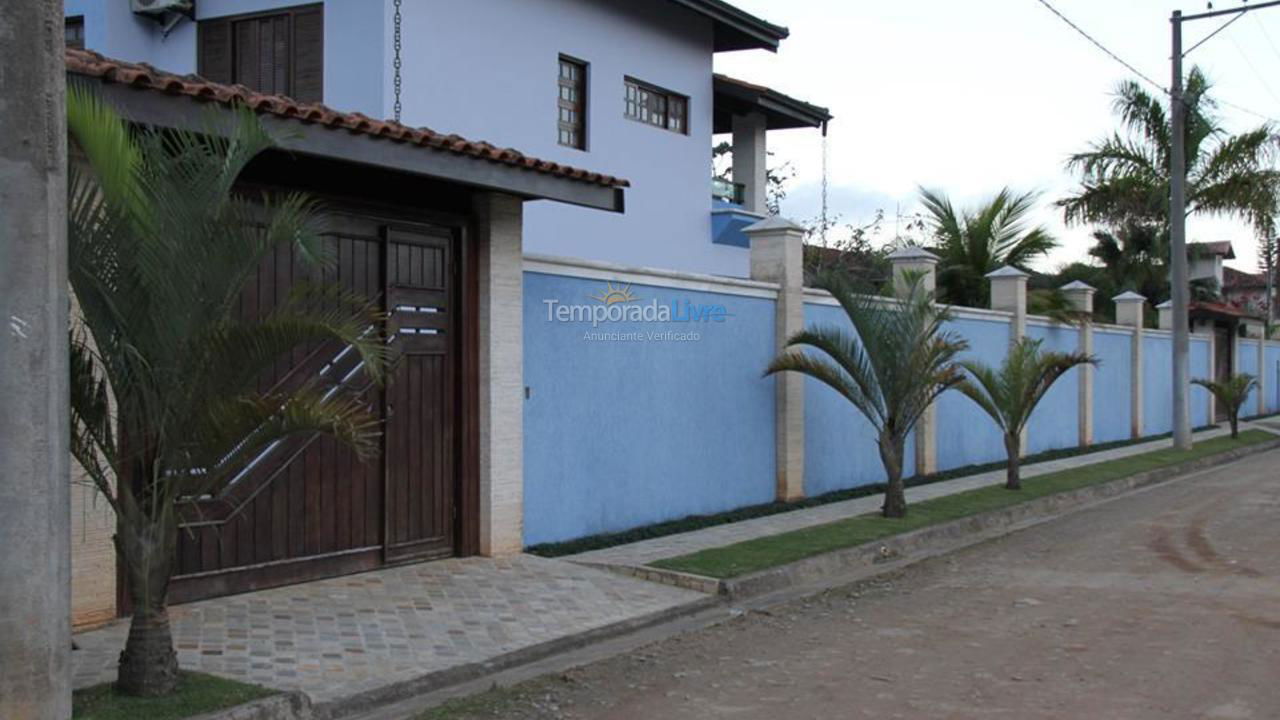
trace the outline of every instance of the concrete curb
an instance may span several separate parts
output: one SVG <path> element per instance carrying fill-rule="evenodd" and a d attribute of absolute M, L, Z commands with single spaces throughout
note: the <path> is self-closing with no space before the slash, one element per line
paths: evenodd
<path fill-rule="evenodd" d="M 275 695 L 228 708 L 191 717 L 187 720 L 312 720 L 313 716 L 310 698 L 299 690 Z"/>
<path fill-rule="evenodd" d="M 419 677 L 359 693 L 346 697 L 314 705 L 312 717 L 318 720 L 333 720 L 369 711 L 378 707 L 477 679 L 514 667 L 530 663 L 591 644 L 642 630 L 706 610 L 722 603 L 724 599 L 712 594 L 681 605 L 599 627 L 585 632 L 551 640 L 500 655 L 485 661 L 461 665 L 425 674 Z M 233 720 L 243 720 L 238 716 Z"/>
<path fill-rule="evenodd" d="M 782 566 L 734 578 L 720 579 L 652 567 L 598 566 L 638 578 L 715 594 L 731 600 L 739 600 L 781 591 L 794 586 L 811 584 L 833 576 L 841 576 L 841 582 L 848 581 L 850 572 L 864 577 L 895 569 L 903 565 L 984 541 L 1144 487 L 1171 481 L 1184 475 L 1280 447 L 1279 438 L 1166 467 L 1140 473 L 1098 485 L 1055 494 L 872 542 L 807 558 Z"/>

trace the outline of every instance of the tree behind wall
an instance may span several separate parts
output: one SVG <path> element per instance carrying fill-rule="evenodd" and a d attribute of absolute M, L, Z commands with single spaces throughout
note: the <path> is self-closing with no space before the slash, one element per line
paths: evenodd
<path fill-rule="evenodd" d="M 985 276 L 1000 267 L 1011 266 L 1027 272 L 1032 272 L 1031 264 L 1056 247 L 1058 243 L 1043 226 L 1032 226 L 1030 221 L 1038 197 L 1036 193 L 1015 194 L 1006 187 L 990 199 L 971 209 L 957 209 L 946 194 L 922 188 L 920 192 L 932 237 L 927 241 L 929 249 L 939 256 L 938 279 L 939 297 L 943 302 L 968 307 L 988 307 L 990 298 L 989 283 Z"/>
<path fill-rule="evenodd" d="M 356 395 L 343 387 L 311 381 L 294 390 L 258 392 L 260 374 L 287 353 L 310 343 L 334 342 L 355 348 L 371 381 L 382 378 L 386 352 L 379 335 L 380 314 L 365 301 L 326 286 L 302 284 L 263 319 L 238 319 L 238 298 L 264 258 L 285 245 L 318 263 L 322 263 L 315 206 L 301 196 L 246 198 L 235 193 L 235 182 L 248 161 L 273 145 L 252 114 L 241 113 L 226 139 L 183 132 L 135 131 L 91 92 L 74 88 L 68 95 L 68 130 L 87 163 L 87 172 L 74 163 L 69 174 L 68 272 L 82 323 L 71 339 L 71 438 L 73 454 L 118 516 L 116 548 L 126 579 L 133 614 L 125 648 L 120 656 L 117 689 L 131 695 L 164 695 L 175 690 L 178 670 L 167 614 L 167 595 L 178 532 L 177 499 L 217 492 L 236 471 L 274 440 L 295 434 L 325 432 L 366 454 L 376 448 L 377 420 Z"/>

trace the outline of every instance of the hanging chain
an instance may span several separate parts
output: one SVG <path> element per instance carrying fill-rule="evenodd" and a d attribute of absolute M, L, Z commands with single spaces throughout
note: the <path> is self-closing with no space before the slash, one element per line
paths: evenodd
<path fill-rule="evenodd" d="M 827 247 L 828 213 L 828 139 L 824 125 L 821 142 L 821 191 L 820 240 L 823 247 Z"/>
<path fill-rule="evenodd" d="M 402 0 L 394 0 L 394 58 L 393 62 L 394 76 L 394 120 L 400 123 L 402 108 L 401 98 L 402 82 L 401 72 L 402 66 L 401 52 L 402 48 L 401 31 L 402 20 L 401 9 Z"/>

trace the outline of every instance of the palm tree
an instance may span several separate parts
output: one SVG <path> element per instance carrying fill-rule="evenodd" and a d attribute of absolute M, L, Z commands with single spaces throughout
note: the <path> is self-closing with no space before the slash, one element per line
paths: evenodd
<path fill-rule="evenodd" d="M 70 340 L 72 453 L 119 518 L 115 546 L 124 570 L 133 613 L 128 638 L 119 660 L 117 689 L 132 695 L 163 695 L 174 690 L 179 673 L 165 605 L 178 534 L 177 499 L 217 492 L 234 473 L 272 441 L 299 433 L 327 432 L 364 455 L 376 448 L 377 420 L 358 397 L 341 386 L 310 382 L 295 390 L 259 392 L 256 387 L 263 371 L 285 354 L 308 343 L 336 341 L 358 352 L 370 382 L 382 379 L 386 355 L 376 330 L 381 317 L 367 301 L 321 285 L 301 285 L 263 319 L 242 321 L 236 313 L 239 294 L 266 256 L 289 244 L 306 257 L 322 260 L 316 207 L 302 196 L 248 198 L 235 191 L 236 179 L 249 161 L 273 144 L 254 116 L 244 111 L 225 138 L 185 132 L 135 131 L 92 92 L 71 88 L 67 100 L 69 132 L 88 169 L 72 162 L 68 183 L 68 263 L 78 320 Z"/>
<path fill-rule="evenodd" d="M 1038 193 L 1015 194 L 1006 187 L 976 209 L 961 211 L 956 209 L 945 194 L 922 188 L 920 194 L 936 245 L 932 250 L 940 257 L 938 281 L 942 300 L 952 304 L 973 307 L 985 307 L 989 301 L 989 285 L 985 274 L 1007 265 L 1029 272 L 1030 263 L 1057 247 L 1058 243 L 1043 226 L 1030 226 L 1030 218 L 1038 198 Z"/>
<path fill-rule="evenodd" d="M 941 329 L 948 313 L 933 303 L 917 277 L 911 285 L 909 297 L 900 303 L 854 292 L 844 277 L 830 272 L 817 280 L 814 286 L 827 291 L 840 303 L 852 327 L 853 335 L 835 326 L 810 327 L 787 340 L 788 349 L 771 362 L 764 375 L 787 371 L 801 373 L 827 384 L 845 398 L 874 426 L 878 437 L 878 449 L 887 477 L 883 516 L 897 519 L 907 514 L 903 473 L 905 440 L 924 411 L 941 393 L 959 383 L 963 377 L 953 359 L 968 346 L 963 340 Z M 805 352 L 806 346 L 819 352 Z"/>
<path fill-rule="evenodd" d="M 1146 91 L 1134 80 L 1119 84 L 1113 109 L 1123 122 L 1123 130 L 1092 144 L 1087 151 L 1071 155 L 1067 166 L 1081 175 L 1081 188 L 1059 202 L 1069 223 L 1094 222 L 1112 225 L 1136 222 L 1167 229 L 1170 188 L 1171 125 L 1161 98 Z M 1276 148 L 1276 135 L 1268 124 L 1241 134 L 1227 135 L 1216 114 L 1216 104 L 1209 95 L 1212 86 L 1199 68 L 1192 68 L 1186 83 L 1186 214 L 1202 213 L 1239 218 L 1251 223 L 1262 236 L 1274 235 L 1277 193 L 1280 189 L 1280 174 L 1272 165 Z"/>
<path fill-rule="evenodd" d="M 1257 388 L 1257 382 L 1255 377 L 1246 373 L 1239 373 L 1231 376 L 1224 380 L 1218 381 L 1201 378 L 1193 379 L 1192 383 L 1203 387 L 1213 394 L 1217 403 L 1225 409 L 1231 430 L 1231 438 L 1237 438 L 1239 434 L 1239 413 L 1250 392 Z"/>
<path fill-rule="evenodd" d="M 991 416 L 1002 432 L 1008 458 L 1006 489 L 1020 490 L 1020 463 L 1023 432 L 1037 405 L 1056 381 L 1070 369 L 1082 364 L 1098 364 L 1095 357 L 1082 353 L 1041 352 L 1041 341 L 1024 337 L 1013 344 L 998 370 L 976 360 L 960 362 L 969 375 L 957 388 Z"/>

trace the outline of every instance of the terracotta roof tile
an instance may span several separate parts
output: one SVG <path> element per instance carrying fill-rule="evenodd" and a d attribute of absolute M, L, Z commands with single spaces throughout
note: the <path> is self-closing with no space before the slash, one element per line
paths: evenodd
<path fill-rule="evenodd" d="M 156 69 L 149 65 L 112 59 L 91 51 L 67 49 L 65 59 L 68 72 L 123 85 L 227 105 L 245 106 L 260 114 L 267 114 L 394 141 L 459 154 L 583 182 L 610 187 L 629 187 L 628 180 L 528 156 L 512 148 L 499 148 L 489 143 L 469 140 L 455 134 L 440 134 L 428 128 L 415 128 L 389 120 L 376 120 L 360 113 L 344 113 L 318 103 L 303 103 L 284 96 L 261 94 L 244 86 L 215 83 L 195 75 L 182 76 Z"/>

